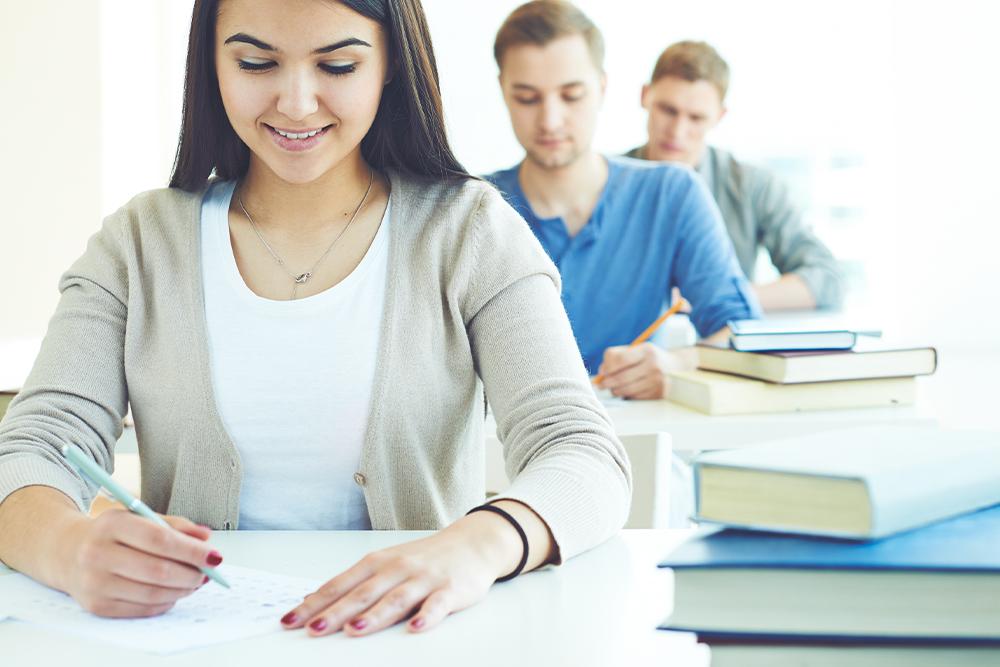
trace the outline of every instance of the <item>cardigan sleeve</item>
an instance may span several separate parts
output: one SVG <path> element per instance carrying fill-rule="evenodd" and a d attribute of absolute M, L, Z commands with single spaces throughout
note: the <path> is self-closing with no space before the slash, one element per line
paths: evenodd
<path fill-rule="evenodd" d="M 483 195 L 475 215 L 474 238 L 466 302 L 467 324 L 478 373 L 495 416 L 511 487 L 495 499 L 513 499 L 528 505 L 546 522 L 558 546 L 558 562 L 591 548 L 617 533 L 627 518 L 631 496 L 631 469 L 625 453 L 606 412 L 593 391 L 559 296 L 559 274 L 526 224 L 492 188 Z"/>
<path fill-rule="evenodd" d="M 58 452 L 61 445 L 68 443 L 80 447 L 109 473 L 113 470 L 113 447 L 122 431 L 122 421 L 128 402 L 123 359 L 123 345 L 127 315 L 127 270 L 121 245 L 122 211 L 106 220 L 101 230 L 90 239 L 85 254 L 62 276 L 59 286 L 61 297 L 29 377 L 0 423 L 0 503 L 19 488 L 36 485 L 53 487 L 69 497 L 84 511 L 88 510 L 97 488 L 82 479 Z"/>

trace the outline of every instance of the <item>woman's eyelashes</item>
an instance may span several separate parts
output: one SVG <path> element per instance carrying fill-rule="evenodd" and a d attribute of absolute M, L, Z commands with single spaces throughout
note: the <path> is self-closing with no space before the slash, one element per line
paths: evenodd
<path fill-rule="evenodd" d="M 269 61 L 265 61 L 261 62 L 244 60 L 237 60 L 238 66 L 241 70 L 254 72 L 267 70 L 276 66 L 276 63 Z"/>
<path fill-rule="evenodd" d="M 258 61 L 241 59 L 237 61 L 239 69 L 250 72 L 263 72 L 277 67 L 277 63 L 273 61 Z M 338 64 L 318 63 L 319 69 L 328 74 L 335 76 L 340 76 L 349 74 L 355 71 L 357 67 L 357 63 Z"/>
<path fill-rule="evenodd" d="M 319 65 L 320 69 L 329 74 L 339 76 L 351 73 L 355 71 L 357 66 L 356 63 L 345 64 L 341 65 L 336 65 L 321 63 Z"/>

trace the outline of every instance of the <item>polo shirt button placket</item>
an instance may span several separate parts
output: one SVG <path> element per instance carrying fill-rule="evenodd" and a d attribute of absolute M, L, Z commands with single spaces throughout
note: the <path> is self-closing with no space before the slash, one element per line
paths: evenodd
<path fill-rule="evenodd" d="M 355 472 L 353 478 L 356 484 L 361 487 L 365 487 L 367 482 L 365 475 L 360 472 Z"/>

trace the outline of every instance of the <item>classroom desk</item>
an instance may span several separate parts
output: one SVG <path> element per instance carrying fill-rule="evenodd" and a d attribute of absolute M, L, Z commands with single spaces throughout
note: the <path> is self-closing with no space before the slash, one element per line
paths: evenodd
<path fill-rule="evenodd" d="M 251 667 L 289 665 L 371 665 L 513 667 L 521 665 L 640 666 L 708 667 L 707 648 L 696 644 L 693 635 L 667 633 L 654 629 L 668 614 L 672 603 L 672 574 L 654 566 L 672 548 L 692 535 L 693 531 L 667 530 L 659 531 L 623 531 L 617 537 L 561 566 L 528 574 L 512 582 L 497 585 L 480 604 L 452 616 L 434 630 L 422 635 L 409 635 L 401 625 L 365 638 L 353 639 L 338 635 L 312 640 L 302 632 L 278 631 L 271 635 L 163 656 L 143 653 L 60 634 L 15 621 L 0 621 L 0 665 L 7 667 L 78 667 L 200 665 Z M 229 563 L 324 580 L 348 567 L 367 552 L 423 535 L 415 532 L 238 532 L 218 533 L 212 538 Z"/>
<path fill-rule="evenodd" d="M 670 433 L 673 452 L 688 463 L 701 451 L 737 448 L 776 439 L 823 431 L 875 424 L 894 424 L 910 426 L 979 429 L 1000 431 L 1000 415 L 991 386 L 1000 372 L 1000 350 L 982 350 L 951 348 L 939 348 L 939 365 L 934 375 L 918 378 L 917 401 L 912 406 L 748 415 L 710 416 L 668 401 L 617 401 L 606 404 L 618 435 L 664 432 Z M 496 424 L 489 414 L 486 426 L 486 480 L 488 492 L 498 492 L 509 484 L 504 470 L 501 446 L 495 435 Z"/>
<path fill-rule="evenodd" d="M 665 432 L 670 434 L 673 451 L 688 462 L 700 451 L 746 446 L 782 437 L 789 437 L 827 430 L 874 424 L 896 424 L 912 426 L 985 429 L 1000 431 L 1000 410 L 996 409 L 994 395 L 988 388 L 1000 371 L 1000 353 L 946 349 L 940 351 L 939 368 L 933 376 L 918 378 L 918 399 L 914 406 L 750 415 L 710 416 L 668 401 L 617 401 L 609 405 L 609 413 L 619 435 Z M 496 425 L 490 413 L 485 426 L 486 490 L 497 493 L 508 485 L 503 463 L 501 446 L 495 435 Z M 116 450 L 116 475 L 131 488 L 138 489 L 139 471 L 134 431 L 127 429 Z"/>
<path fill-rule="evenodd" d="M 763 414 L 711 416 L 666 400 L 624 401 L 604 402 L 618 435 L 633 435 L 663 431 L 671 433 L 673 450 L 683 456 L 707 450 L 737 448 L 783 437 L 790 437 L 825 430 L 873 424 L 896 423 L 910 425 L 933 426 L 938 422 L 931 410 L 921 402 L 912 406 L 887 407 Z M 496 424 L 491 413 L 487 416 L 486 431 L 490 436 L 495 436 Z"/>
<path fill-rule="evenodd" d="M 618 435 L 623 436 L 665 432 L 670 434 L 673 452 L 689 464 L 700 451 L 739 448 L 780 438 L 800 436 L 817 432 L 874 424 L 896 424 L 914 426 L 935 427 L 938 423 L 933 411 L 921 400 L 913 406 L 744 415 L 711 416 L 666 400 L 647 400 L 643 401 L 607 401 L 605 405 Z M 509 484 L 505 471 L 501 444 L 496 435 L 496 425 L 491 412 L 486 422 L 486 483 L 488 492 L 499 492 Z"/>

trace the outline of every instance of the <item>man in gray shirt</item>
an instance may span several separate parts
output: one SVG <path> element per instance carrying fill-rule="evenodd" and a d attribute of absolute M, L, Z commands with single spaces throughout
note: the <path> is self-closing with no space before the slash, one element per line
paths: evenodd
<path fill-rule="evenodd" d="M 658 59 L 650 83 L 643 86 L 642 103 L 649 115 L 647 144 L 629 151 L 626 156 L 641 159 L 683 162 L 696 169 L 706 182 L 719 207 L 741 267 L 752 282 L 758 250 L 763 245 L 781 276 L 778 280 L 765 284 L 753 284 L 764 310 L 827 308 L 839 307 L 843 294 L 842 280 L 835 259 L 829 250 L 803 222 L 786 189 L 773 175 L 762 169 L 736 160 L 730 153 L 706 144 L 706 135 L 725 115 L 724 100 L 729 80 L 729 65 L 705 42 L 679 42 L 669 47 Z"/>

